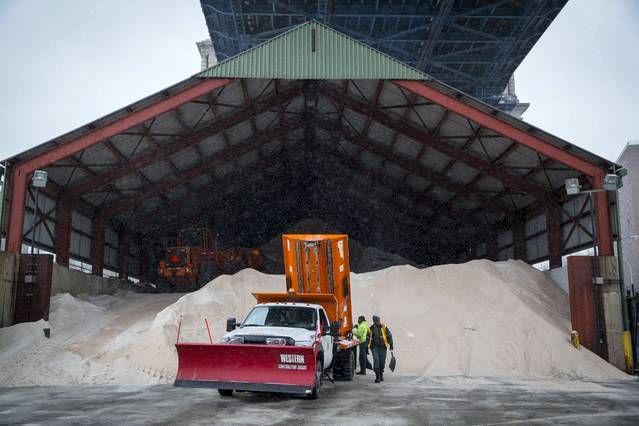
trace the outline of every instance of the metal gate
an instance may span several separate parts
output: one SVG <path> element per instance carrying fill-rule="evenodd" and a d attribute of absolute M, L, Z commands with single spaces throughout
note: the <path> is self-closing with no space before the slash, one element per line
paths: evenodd
<path fill-rule="evenodd" d="M 594 258 L 589 256 L 570 256 L 567 263 L 568 269 L 571 321 L 573 329 L 578 331 L 581 344 L 604 359 L 608 359 L 604 313 L 603 310 L 602 283 L 596 283 L 594 279 L 596 275 Z"/>
<path fill-rule="evenodd" d="M 20 257 L 16 295 L 14 323 L 28 322 L 37 321 L 41 319 L 48 320 L 50 303 L 53 263 L 53 256 L 44 254 L 32 255 L 23 254 Z"/>

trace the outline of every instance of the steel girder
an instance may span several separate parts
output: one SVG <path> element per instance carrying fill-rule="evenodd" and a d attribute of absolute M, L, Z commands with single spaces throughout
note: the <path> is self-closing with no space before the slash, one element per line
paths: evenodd
<path fill-rule="evenodd" d="M 275 0 L 247 4 L 233 0 L 201 0 L 203 11 L 219 60 L 226 59 L 275 36 L 307 20 L 315 19 L 429 74 L 437 79 L 495 105 L 501 100 L 501 108 L 512 108 L 517 104 L 501 97 L 511 75 L 532 47 L 565 4 L 567 0 L 540 0 L 532 1 L 504 0 L 492 2 L 447 0 L 435 2 L 405 1 L 399 3 L 388 0 L 377 1 L 374 5 L 354 2 Z"/>
<path fill-rule="evenodd" d="M 204 94 L 228 84 L 232 80 L 222 79 L 202 80 L 191 86 L 130 114 L 120 119 L 96 129 L 67 143 L 54 148 L 42 154 L 13 166 L 11 180 L 12 192 L 7 240 L 7 250 L 20 253 L 21 246 L 27 179 L 34 170 L 68 157 L 72 155 L 126 130 L 141 124 L 159 115 L 167 112 Z"/>
<path fill-rule="evenodd" d="M 326 122 L 318 120 L 318 125 L 327 131 L 338 132 L 345 140 L 358 146 L 363 150 L 377 155 L 398 166 L 407 171 L 436 184 L 442 188 L 455 194 L 459 193 L 474 200 L 486 211 L 498 213 L 508 213 L 509 209 L 496 203 L 491 203 L 466 190 L 463 185 L 455 183 L 439 173 L 433 172 L 413 161 L 395 153 L 390 149 L 363 136 L 353 135 L 353 132 L 342 125 L 330 122 Z M 428 199 L 424 190 L 423 200 Z M 438 201 L 432 200 L 433 204 Z"/>
<path fill-rule="evenodd" d="M 347 96 L 339 98 L 339 94 L 333 89 L 325 85 L 321 90 L 323 94 L 337 102 L 343 102 L 351 109 L 364 115 L 371 114 L 376 121 L 392 130 L 400 132 L 411 139 L 426 145 L 440 152 L 492 177 L 533 196 L 538 199 L 553 204 L 552 196 L 544 189 L 529 181 L 525 181 L 518 177 L 510 174 L 481 158 L 453 146 L 406 122 L 402 123 L 395 117 L 381 111 L 372 109 L 367 103 Z"/>
<path fill-rule="evenodd" d="M 290 120 L 286 122 L 281 123 L 275 128 L 263 133 L 257 138 L 253 137 L 248 139 L 253 141 L 248 144 L 243 143 L 227 150 L 223 150 L 208 157 L 204 157 L 194 166 L 188 169 L 179 172 L 177 178 L 173 179 L 169 181 L 155 184 L 145 188 L 140 193 L 123 199 L 119 199 L 104 208 L 104 213 L 107 217 L 111 216 L 120 211 L 129 209 L 139 204 L 143 200 L 163 193 L 179 185 L 187 182 L 200 175 L 210 173 L 215 166 L 234 159 L 255 150 L 259 149 L 259 147 L 273 139 L 277 139 L 284 136 L 296 127 L 296 122 Z M 270 159 L 275 159 L 272 155 Z"/>
<path fill-rule="evenodd" d="M 101 174 L 95 178 L 75 185 L 68 189 L 70 197 L 77 198 L 85 193 L 98 188 L 120 178 L 168 157 L 192 146 L 203 140 L 233 127 L 249 119 L 255 115 L 272 109 L 301 94 L 299 86 L 293 86 L 255 104 L 247 106 L 228 117 L 222 118 L 207 126 L 193 132 L 175 141 L 149 153 L 144 153 L 132 159 L 127 163 Z"/>
<path fill-rule="evenodd" d="M 469 119 L 481 126 L 489 129 L 531 149 L 566 165 L 588 176 L 604 176 L 606 171 L 568 152 L 546 142 L 530 133 L 519 129 L 492 115 L 451 96 L 420 82 L 412 81 L 394 81 L 395 84 L 421 96 L 461 116 Z"/>

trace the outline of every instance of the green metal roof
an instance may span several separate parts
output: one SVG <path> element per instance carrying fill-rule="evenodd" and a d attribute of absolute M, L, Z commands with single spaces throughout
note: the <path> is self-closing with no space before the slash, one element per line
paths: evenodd
<path fill-rule="evenodd" d="M 342 33 L 336 31 L 316 21 L 309 21 L 289 31 L 241 53 L 199 73 L 198 77 L 235 78 L 321 79 L 382 79 L 431 80 L 430 76 L 358 41 Z"/>

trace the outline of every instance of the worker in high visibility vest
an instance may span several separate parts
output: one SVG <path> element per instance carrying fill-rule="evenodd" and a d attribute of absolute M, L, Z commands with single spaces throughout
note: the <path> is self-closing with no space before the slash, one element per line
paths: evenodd
<path fill-rule="evenodd" d="M 369 347 L 373 356 L 373 368 L 376 375 L 375 383 L 378 383 L 384 380 L 383 376 L 386 359 L 387 349 L 388 347 L 393 352 L 393 340 L 391 332 L 386 325 L 382 323 L 379 316 L 373 315 L 373 324 L 370 328 L 369 335 Z"/>
<path fill-rule="evenodd" d="M 353 333 L 360 343 L 359 346 L 359 357 L 360 371 L 356 374 L 361 375 L 366 375 L 366 369 L 368 348 L 369 326 L 364 316 L 358 316 L 358 324 Z"/>

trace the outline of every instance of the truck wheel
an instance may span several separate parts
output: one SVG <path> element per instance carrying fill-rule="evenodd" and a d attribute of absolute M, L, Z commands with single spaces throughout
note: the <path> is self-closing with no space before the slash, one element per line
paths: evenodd
<path fill-rule="evenodd" d="M 219 394 L 224 397 L 228 397 L 232 396 L 233 392 L 233 390 L 231 389 L 218 389 Z"/>
<path fill-rule="evenodd" d="M 349 349 L 350 350 L 340 350 L 335 353 L 333 360 L 333 379 L 340 381 L 349 381 L 353 380 L 354 374 L 354 362 L 353 351 Z"/>
<path fill-rule="evenodd" d="M 321 385 L 322 385 L 323 371 L 323 365 L 322 361 L 318 359 L 316 363 L 315 385 L 314 386 L 312 392 L 309 396 L 310 399 L 316 399 L 319 397 Z"/>

